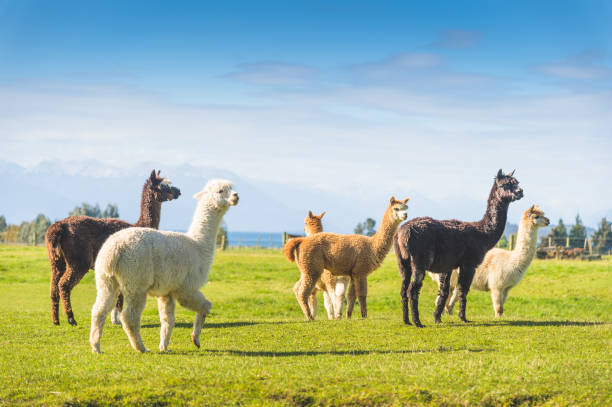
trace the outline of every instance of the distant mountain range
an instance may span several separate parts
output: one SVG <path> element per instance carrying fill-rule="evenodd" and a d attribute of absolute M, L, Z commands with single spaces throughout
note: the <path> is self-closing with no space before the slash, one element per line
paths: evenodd
<path fill-rule="evenodd" d="M 307 185 L 289 185 L 252 179 L 225 169 L 190 165 L 162 166 L 150 162 L 135 163 L 127 168 L 121 168 L 94 161 L 45 161 L 28 169 L 10 162 L 0 160 L 0 173 L 3 178 L 3 191 L 0 200 L 0 215 L 4 215 L 9 223 L 20 223 L 25 220 L 30 221 L 41 212 L 53 220 L 65 218 L 74 207 L 83 203 L 98 204 L 103 208 L 109 203 L 117 204 L 122 219 L 135 223 L 139 214 L 141 188 L 153 168 L 162 170 L 162 175 L 168 177 L 182 192 L 180 199 L 163 204 L 160 228 L 174 230 L 186 230 L 190 224 L 195 205 L 192 195 L 199 191 L 210 178 L 223 178 L 232 180 L 241 197 L 240 204 L 229 211 L 225 218 L 228 228 L 233 231 L 256 232 L 280 232 L 301 233 L 303 229 L 303 220 L 309 209 L 315 212 L 328 211 L 324 219 L 325 230 L 341 233 L 352 233 L 355 225 L 372 216 L 379 223 L 390 196 L 375 193 L 357 196 L 332 192 Z M 478 220 L 484 212 L 487 191 L 483 191 L 483 200 L 479 201 L 463 196 L 447 197 L 443 200 L 435 201 L 415 191 L 404 191 L 411 199 L 409 203 L 409 217 L 430 216 L 440 219 L 456 218 L 466 220 Z M 510 206 L 509 219 L 519 219 L 529 202 L 521 202 Z M 507 236 L 516 231 L 517 225 L 509 223 L 506 227 Z"/>

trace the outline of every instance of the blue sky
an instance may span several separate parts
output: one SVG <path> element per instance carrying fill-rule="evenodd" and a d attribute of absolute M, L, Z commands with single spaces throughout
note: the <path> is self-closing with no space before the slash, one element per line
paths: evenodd
<path fill-rule="evenodd" d="M 95 160 L 124 167 L 143 160 L 177 165 L 185 162 L 227 169 L 250 178 L 335 191 L 347 198 L 376 199 L 391 193 L 401 196 L 413 191 L 448 205 L 450 217 L 454 198 L 482 199 L 497 168 L 516 169 L 527 194 L 522 206 L 538 203 L 553 216 L 571 218 L 579 210 L 591 224 L 612 210 L 612 195 L 609 186 L 612 119 L 612 3 L 600 1 L 322 2 L 166 2 L 0 1 L 0 159 L 30 166 L 45 160 Z"/>

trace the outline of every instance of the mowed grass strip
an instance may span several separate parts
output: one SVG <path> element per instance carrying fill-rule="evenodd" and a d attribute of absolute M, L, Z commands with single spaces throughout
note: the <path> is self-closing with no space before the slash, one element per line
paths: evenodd
<path fill-rule="evenodd" d="M 393 253 L 369 279 L 368 319 L 328 321 L 320 297 L 318 319 L 306 323 L 290 288 L 300 276 L 295 265 L 286 261 L 279 250 L 230 250 L 216 254 L 208 285 L 202 290 L 214 306 L 201 336 L 202 348 L 198 350 L 189 342 L 194 313 L 177 306 L 177 321 L 168 353 L 158 353 L 159 325 L 155 299 L 149 299 L 142 321 L 143 340 L 152 353 L 138 354 L 131 347 L 123 330 L 107 321 L 102 340 L 102 355 L 92 355 L 88 342 L 90 311 L 96 295 L 92 271 L 73 291 L 73 306 L 78 327 L 68 325 L 62 310 L 59 328 L 50 322 L 49 267 L 44 247 L 0 246 L 0 405 L 420 405 L 555 405 L 612 405 L 611 363 L 612 345 L 612 259 L 595 262 L 567 261 L 534 261 L 523 281 L 510 294 L 503 319 L 494 319 L 489 293 L 471 291 L 468 297 L 468 325 L 460 323 L 456 315 L 443 317 L 443 325 L 433 325 L 432 311 L 437 288 L 428 278 L 422 289 L 420 305 L 424 330 L 402 325 L 399 293 L 400 281 Z"/>

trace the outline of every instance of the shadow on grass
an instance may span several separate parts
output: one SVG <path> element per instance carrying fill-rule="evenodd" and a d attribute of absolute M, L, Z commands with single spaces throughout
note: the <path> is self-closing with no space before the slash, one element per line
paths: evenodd
<path fill-rule="evenodd" d="M 501 321 L 489 322 L 472 322 L 465 325 L 466 326 L 534 326 L 590 326 L 603 325 L 607 323 L 602 322 L 578 321 L 539 321 L 517 320 L 499 320 Z"/>
<path fill-rule="evenodd" d="M 492 352 L 496 349 L 488 348 L 461 348 L 439 347 L 434 349 L 414 350 L 342 350 L 320 351 L 288 351 L 284 352 L 268 351 L 253 351 L 213 349 L 204 349 L 204 353 L 197 350 L 191 351 L 170 351 L 162 355 L 188 355 L 198 354 L 201 356 L 212 355 L 229 355 L 253 357 L 283 357 L 306 356 L 323 356 L 327 355 L 348 356 L 353 356 L 395 354 L 415 354 L 434 353 L 457 352 L 471 352 L 475 353 L 486 352 Z"/>
<path fill-rule="evenodd" d="M 254 321 L 236 321 L 234 322 L 210 323 L 206 322 L 203 327 L 204 329 L 211 328 L 231 328 L 248 326 L 257 325 L 270 325 L 293 324 L 298 322 L 272 321 L 264 321 L 260 322 Z M 194 324 L 191 322 L 178 322 L 173 326 L 176 328 L 191 328 Z M 141 328 L 160 328 L 160 323 L 150 323 L 141 325 Z"/>

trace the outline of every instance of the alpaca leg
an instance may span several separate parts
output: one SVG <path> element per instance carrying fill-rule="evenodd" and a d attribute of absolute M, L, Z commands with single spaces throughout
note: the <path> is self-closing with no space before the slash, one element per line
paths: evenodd
<path fill-rule="evenodd" d="M 420 321 L 419 313 L 418 308 L 418 298 L 425 274 L 425 268 L 417 268 L 414 263 L 411 265 L 412 271 L 412 278 L 408 287 L 410 304 L 410 308 L 412 319 L 416 327 L 422 328 L 423 326 Z"/>
<path fill-rule="evenodd" d="M 346 287 L 349 281 L 346 277 L 341 277 L 336 280 L 336 282 L 333 299 L 334 301 L 333 307 L 334 311 L 334 318 L 341 319 L 343 314 L 343 309 L 345 297 Z"/>
<path fill-rule="evenodd" d="M 302 273 L 301 283 L 296 294 L 297 299 L 302 309 L 307 320 L 313 320 L 314 318 L 312 311 L 309 306 L 308 301 L 309 297 L 313 291 L 316 283 L 322 273 L 322 269 L 320 270 L 314 270 L 308 273 Z"/>
<path fill-rule="evenodd" d="M 146 304 L 146 292 L 140 293 L 132 293 L 124 296 L 125 305 L 123 310 L 120 315 L 121 323 L 128 337 L 133 348 L 140 352 L 148 352 L 148 349 L 144 345 L 140 334 L 141 316 Z"/>
<path fill-rule="evenodd" d="M 395 252 L 399 270 L 402 277 L 402 283 L 401 288 L 400 295 L 402 302 L 403 320 L 404 324 L 410 325 L 409 309 L 409 305 L 408 290 L 411 280 L 412 273 L 411 268 L 410 260 L 402 258 L 398 248 L 396 246 Z"/>
<path fill-rule="evenodd" d="M 449 299 L 446 309 L 449 315 L 452 315 L 453 308 L 458 298 L 458 289 L 456 285 L 450 288 L 452 289 L 452 294 Z"/>
<path fill-rule="evenodd" d="M 182 292 L 176 295 L 177 299 L 182 306 L 196 312 L 195 316 L 192 334 L 191 333 L 192 343 L 198 348 L 200 348 L 200 342 L 199 337 L 206 318 L 212 308 L 212 303 L 206 299 L 200 291 L 193 291 L 189 292 Z"/>
<path fill-rule="evenodd" d="M 434 313 L 434 323 L 441 323 L 441 316 L 446 305 L 448 301 L 450 284 L 450 280 L 451 272 L 439 274 L 440 279 L 439 290 L 436 302 L 436 305 Z"/>
<path fill-rule="evenodd" d="M 458 316 L 465 323 L 469 322 L 466 318 L 466 298 L 470 288 L 474 275 L 475 271 L 475 267 L 467 266 L 461 266 L 460 269 L 458 279 L 458 284 L 460 303 L 460 308 Z"/>
<path fill-rule="evenodd" d="M 318 306 L 317 289 L 315 286 L 312 291 L 308 299 L 308 303 L 314 319 L 315 318 L 318 310 Z"/>
<path fill-rule="evenodd" d="M 496 288 L 492 288 L 494 289 L 491 289 L 491 296 L 493 308 L 495 315 L 495 317 L 499 317 L 502 315 L 503 311 L 503 300 L 502 302 L 503 295 L 502 290 Z"/>
<path fill-rule="evenodd" d="M 171 333 L 175 322 L 175 299 L 169 295 L 164 297 L 158 297 L 158 307 L 161 327 L 160 332 L 160 342 L 159 347 L 160 351 L 167 351 Z"/>
<path fill-rule="evenodd" d="M 355 282 L 354 281 L 351 276 L 351 282 L 349 288 L 347 300 L 347 319 L 351 319 L 353 310 L 355 304 L 356 298 Z"/>
<path fill-rule="evenodd" d="M 355 289 L 359 301 L 361 314 L 362 318 L 367 318 L 367 276 L 363 275 L 355 279 Z"/>
<path fill-rule="evenodd" d="M 60 294 L 58 285 L 61 278 L 65 271 L 66 267 L 63 257 L 62 257 L 55 260 L 51 260 L 51 268 L 50 291 L 51 307 L 52 321 L 54 325 L 59 325 L 59 308 Z"/>
<path fill-rule="evenodd" d="M 508 297 L 508 296 L 510 289 L 511 288 L 506 288 L 506 289 L 502 291 L 502 297 L 501 301 L 502 309 L 500 315 L 500 317 L 502 313 L 503 315 L 503 308 Z"/>
<path fill-rule="evenodd" d="M 123 306 L 123 295 L 120 293 L 118 297 L 117 302 L 114 308 L 111 313 L 111 321 L 113 325 L 121 325 L 120 318 L 119 320 L 119 315 L 122 310 Z"/>
<path fill-rule="evenodd" d="M 326 310 L 328 317 L 329 321 L 330 320 L 334 319 L 334 302 L 335 298 L 333 289 L 329 289 L 329 292 L 327 288 L 323 290 L 324 302 L 324 306 Z"/>
<path fill-rule="evenodd" d="M 97 291 L 96 300 L 92 308 L 91 317 L 90 344 L 94 353 L 100 353 L 100 342 L 104 325 L 107 315 L 111 310 L 115 302 L 116 297 L 118 293 L 118 285 L 115 279 L 109 278 L 99 279 L 96 283 Z"/>
<path fill-rule="evenodd" d="M 69 264 L 66 271 L 59 281 L 58 285 L 61 299 L 62 299 L 63 305 L 69 324 L 76 326 L 77 322 L 74 318 L 71 302 L 71 292 L 75 285 L 79 283 L 83 276 L 87 273 L 89 269 L 88 265 L 82 264 L 77 264 L 75 265 Z"/>

